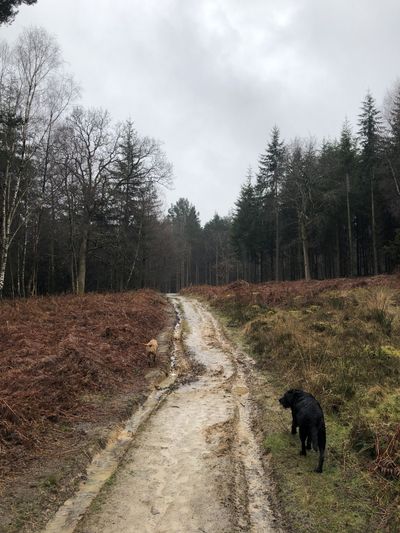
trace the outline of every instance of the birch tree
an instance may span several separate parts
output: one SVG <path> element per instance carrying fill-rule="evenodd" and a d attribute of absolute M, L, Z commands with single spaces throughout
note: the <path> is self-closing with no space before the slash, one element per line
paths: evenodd
<path fill-rule="evenodd" d="M 61 62 L 59 47 L 53 38 L 41 29 L 33 28 L 23 32 L 12 51 L 4 46 L 1 53 L 0 80 L 0 130 L 2 150 L 2 163 L 0 171 L 0 192 L 1 206 L 0 229 L 0 296 L 3 292 L 6 268 L 10 246 L 13 240 L 30 215 L 26 208 L 24 214 L 20 211 L 30 189 L 34 175 L 31 171 L 39 147 L 48 129 L 48 124 L 43 117 L 41 103 L 46 93 L 51 75 L 59 69 Z"/>

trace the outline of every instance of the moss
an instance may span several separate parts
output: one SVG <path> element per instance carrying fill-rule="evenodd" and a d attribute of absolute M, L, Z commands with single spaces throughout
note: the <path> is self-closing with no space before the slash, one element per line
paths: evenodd
<path fill-rule="evenodd" d="M 386 355 L 388 355 L 394 357 L 400 357 L 400 348 L 397 348 L 390 345 L 383 345 L 385 346 L 381 346 L 381 351 Z"/>

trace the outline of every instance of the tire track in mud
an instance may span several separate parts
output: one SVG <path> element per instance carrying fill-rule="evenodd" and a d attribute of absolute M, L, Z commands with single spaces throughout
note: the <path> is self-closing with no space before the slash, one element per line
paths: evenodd
<path fill-rule="evenodd" d="M 226 339 L 217 321 L 200 302 L 171 295 L 175 307 L 182 306 L 189 331 L 185 340 L 185 346 L 191 358 L 204 368 L 196 380 L 182 384 L 171 392 L 136 435 L 112 481 L 103 490 L 75 531 L 79 533 L 195 533 L 228 533 L 241 532 L 266 533 L 278 530 L 269 503 L 270 486 L 264 472 L 257 440 L 252 431 L 252 404 L 246 381 L 251 362 Z"/>

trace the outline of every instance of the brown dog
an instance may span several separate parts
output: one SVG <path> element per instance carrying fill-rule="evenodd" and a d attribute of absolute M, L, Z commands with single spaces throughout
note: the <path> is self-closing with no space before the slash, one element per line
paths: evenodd
<path fill-rule="evenodd" d="M 153 366 L 155 364 L 158 347 L 158 343 L 156 339 L 152 339 L 147 343 L 145 344 L 146 348 L 146 353 L 148 357 L 148 362 L 149 366 L 152 362 Z"/>

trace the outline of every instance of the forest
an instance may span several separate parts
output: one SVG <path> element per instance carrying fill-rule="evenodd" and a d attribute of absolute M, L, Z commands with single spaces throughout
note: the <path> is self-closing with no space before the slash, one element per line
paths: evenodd
<path fill-rule="evenodd" d="M 158 140 L 140 135 L 131 117 L 117 124 L 105 109 L 84 108 L 80 103 L 80 90 L 72 75 L 66 70 L 57 41 L 43 29 L 31 28 L 23 31 L 15 44 L 1 43 L 0 52 L 0 295 L 10 297 L 70 292 L 81 294 L 90 291 L 119 291 L 145 287 L 172 293 L 192 284 L 221 284 L 241 279 L 252 282 L 361 276 L 393 272 L 400 261 L 400 84 L 389 90 L 383 103 L 379 106 L 369 91 L 361 101 L 357 124 L 352 126 L 346 119 L 337 139 L 298 138 L 285 141 L 277 125 L 273 126 L 264 151 L 248 172 L 230 216 L 217 215 L 202 227 L 196 207 L 187 199 L 181 198 L 164 213 L 161 200 L 162 189 L 173 186 L 173 169 Z"/>

